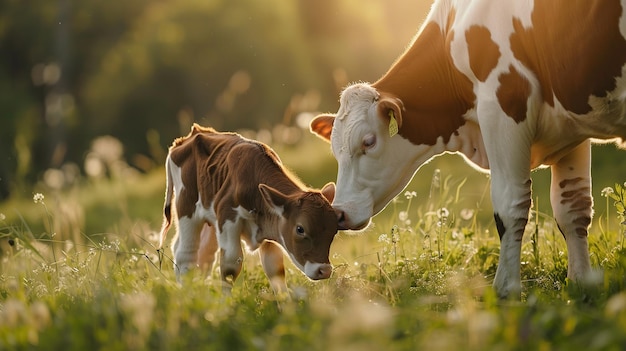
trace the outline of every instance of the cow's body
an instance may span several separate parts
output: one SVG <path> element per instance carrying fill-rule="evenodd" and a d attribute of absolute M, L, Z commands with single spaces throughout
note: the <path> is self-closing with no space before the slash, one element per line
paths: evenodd
<path fill-rule="evenodd" d="M 344 214 L 339 227 L 361 229 L 403 189 L 419 167 L 434 156 L 446 152 L 458 152 L 479 169 L 490 169 L 495 222 L 501 239 L 500 261 L 494 284 L 500 296 L 519 295 L 521 241 L 531 205 L 530 170 L 541 165 L 550 166 L 552 171 L 551 200 L 555 218 L 566 240 L 569 254 L 568 278 L 580 281 L 590 270 L 587 235 L 592 213 L 590 162 L 590 138 L 607 140 L 626 138 L 626 84 L 624 80 L 626 56 L 626 1 L 611 0 L 595 1 L 466 0 L 462 1 L 437 0 L 414 42 L 382 78 L 373 84 L 355 84 L 345 89 L 341 96 L 338 114 L 318 116 L 311 124 L 312 130 L 331 142 L 333 152 L 339 163 L 336 195 L 333 206 Z M 396 122 L 399 127 L 398 135 L 393 136 Z"/>
<path fill-rule="evenodd" d="M 274 289 L 278 292 L 286 290 L 281 246 L 287 252 L 296 266 L 312 279 L 327 279 L 332 271 L 328 256 L 330 245 L 337 231 L 337 216 L 330 204 L 334 191 L 334 185 L 328 185 L 320 192 L 307 189 L 286 172 L 276 154 L 264 144 L 246 139 L 235 133 L 224 133 L 194 125 L 190 134 L 176 140 L 170 149 L 166 162 L 167 186 L 164 210 L 164 222 L 161 232 L 161 248 L 164 243 L 171 221 L 171 206 L 174 199 L 178 223 L 176 240 L 173 246 L 175 270 L 178 278 L 190 269 L 199 265 L 206 269 L 212 267 L 216 251 L 220 248 L 220 271 L 224 281 L 235 280 L 240 272 L 243 258 L 242 241 L 252 250 L 259 249 L 262 265 Z"/>

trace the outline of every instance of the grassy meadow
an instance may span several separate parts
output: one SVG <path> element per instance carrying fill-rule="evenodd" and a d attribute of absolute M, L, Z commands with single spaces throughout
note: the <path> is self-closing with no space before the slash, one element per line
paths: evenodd
<path fill-rule="evenodd" d="M 487 176 L 471 170 L 457 157 L 447 155 L 426 165 L 407 189 L 362 234 L 339 233 L 331 249 L 331 261 L 335 267 L 332 278 L 314 283 L 290 265 L 287 274 L 290 296 L 274 296 L 256 255 L 246 255 L 244 269 L 229 295 L 223 292 L 215 270 L 209 279 L 193 275 L 182 286 L 176 283 L 170 250 L 157 251 L 157 232 L 160 226 L 164 183 L 162 168 L 145 174 L 111 172 L 111 177 L 81 180 L 79 185 L 55 191 L 44 186 L 0 206 L 0 350 L 419 350 L 622 350 L 626 348 L 626 252 L 624 248 L 623 181 L 616 173 L 606 172 L 610 187 L 594 183 L 596 213 L 590 235 L 591 260 L 596 272 L 583 287 L 566 281 L 567 259 L 564 240 L 550 216 L 546 172 L 536 172 L 535 185 L 545 189 L 535 190 L 533 210 L 522 249 L 523 301 L 498 301 L 491 287 L 500 248 L 492 218 Z M 276 147 L 281 156 L 306 182 L 318 187 L 334 178 L 336 166 L 329 152 L 310 157 L 312 148 L 329 148 L 316 139 L 307 139 L 298 147 Z"/>

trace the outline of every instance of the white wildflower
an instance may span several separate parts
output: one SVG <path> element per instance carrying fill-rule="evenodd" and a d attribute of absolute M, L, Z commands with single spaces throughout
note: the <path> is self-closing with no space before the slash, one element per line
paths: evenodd
<path fill-rule="evenodd" d="M 43 204 L 44 200 L 44 195 L 40 193 L 35 193 L 33 197 L 33 200 L 35 204 Z"/>
<path fill-rule="evenodd" d="M 0 221 L 4 221 L 6 218 L 6 216 L 2 213 L 0 213 Z"/>
<path fill-rule="evenodd" d="M 462 237 L 461 233 L 457 230 L 455 228 L 452 232 L 452 239 L 457 240 L 461 239 Z"/>
<path fill-rule="evenodd" d="M 406 191 L 404 194 L 404 196 L 408 199 L 410 199 L 417 196 L 417 193 L 414 191 Z"/>
<path fill-rule="evenodd" d="M 613 188 L 609 187 L 605 187 L 601 192 L 601 195 L 605 197 L 608 197 L 609 195 L 614 193 L 614 192 Z"/>
<path fill-rule="evenodd" d="M 448 218 L 449 214 L 449 210 L 447 208 L 443 207 L 437 211 L 437 214 L 438 218 L 442 219 Z"/>
<path fill-rule="evenodd" d="M 378 238 L 378 242 L 389 244 L 390 243 L 390 239 L 387 234 L 383 233 Z"/>
<path fill-rule="evenodd" d="M 472 209 L 462 209 L 460 212 L 460 217 L 465 220 L 470 220 L 474 215 L 474 210 Z"/>
<path fill-rule="evenodd" d="M 402 222 L 406 222 L 407 218 L 408 220 L 408 215 L 407 211 L 400 211 L 398 215 L 399 220 Z"/>

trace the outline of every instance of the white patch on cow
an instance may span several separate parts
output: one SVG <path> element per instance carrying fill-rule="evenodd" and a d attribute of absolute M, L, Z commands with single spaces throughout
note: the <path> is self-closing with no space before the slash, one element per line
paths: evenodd
<path fill-rule="evenodd" d="M 282 219 L 284 212 L 284 207 L 282 206 L 278 206 L 274 205 L 270 207 L 271 211 L 277 216 L 281 217 Z"/>
<path fill-rule="evenodd" d="M 254 213 L 246 209 L 241 206 L 239 206 L 233 210 L 237 211 L 238 220 L 242 221 L 242 225 L 243 229 L 241 234 L 242 234 L 244 240 L 249 247 L 250 250 L 256 250 L 260 246 L 264 239 L 259 236 L 259 227 L 256 222 L 256 218 Z"/>
<path fill-rule="evenodd" d="M 171 174 L 171 178 L 174 188 L 174 193 L 176 194 L 180 194 L 184 188 L 184 185 L 182 181 L 182 172 L 181 167 L 177 166 L 171 159 L 169 155 L 168 155 L 166 163 L 167 161 L 169 165 L 169 170 Z"/>
<path fill-rule="evenodd" d="M 249 221 L 251 221 L 255 220 L 255 216 L 254 211 L 252 211 L 248 210 L 241 206 L 239 206 L 235 208 L 234 209 L 237 214 L 239 218 Z"/>
<path fill-rule="evenodd" d="M 204 207 L 201 201 L 201 194 L 198 194 L 198 200 L 195 205 L 195 209 L 193 217 L 198 218 L 211 223 L 217 223 L 217 219 L 216 214 L 214 207 L 214 201 L 210 204 L 208 208 Z"/>

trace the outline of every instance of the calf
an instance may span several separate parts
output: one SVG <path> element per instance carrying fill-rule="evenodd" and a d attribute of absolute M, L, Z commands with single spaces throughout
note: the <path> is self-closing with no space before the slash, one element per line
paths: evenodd
<path fill-rule="evenodd" d="M 169 151 L 166 162 L 167 185 L 164 208 L 164 221 L 161 231 L 160 247 L 163 247 L 167 232 L 171 224 L 172 213 L 171 209 L 174 198 L 178 225 L 173 247 L 175 271 L 179 282 L 182 274 L 197 266 L 207 269 L 212 267 L 216 252 L 220 248 L 220 271 L 222 279 L 228 283 L 233 283 L 241 271 L 243 256 L 242 241 L 252 250 L 259 249 L 262 265 L 273 289 L 278 293 L 286 290 L 282 252 L 281 247 L 288 253 L 295 265 L 311 279 L 316 280 L 329 278 L 333 270 L 328 258 L 330 246 L 338 228 L 337 215 L 330 205 L 334 195 L 334 183 L 328 183 L 321 192 L 307 189 L 283 167 L 277 155 L 266 144 L 246 139 L 236 133 L 223 133 L 194 124 L 190 133 L 186 136 L 175 140 Z"/>
<path fill-rule="evenodd" d="M 566 240 L 568 251 L 568 278 L 581 281 L 590 270 L 587 235 L 592 213 L 590 150 L 592 139 L 626 139 L 626 1 L 612 0 L 567 1 L 563 0 L 438 0 L 412 43 L 386 74 L 373 84 L 359 83 L 343 90 L 337 115 L 320 115 L 310 124 L 313 131 L 331 142 L 332 151 L 338 162 L 337 192 L 332 205 L 341 212 L 340 228 L 359 229 L 367 225 L 372 216 L 383 209 L 407 184 L 419 167 L 434 156 L 447 152 L 459 153 L 479 169 L 490 170 L 495 223 L 501 240 L 501 250 L 494 286 L 500 296 L 520 296 L 520 273 L 521 243 L 531 204 L 531 169 L 548 165 L 552 172 L 550 197 L 556 221 Z"/>

